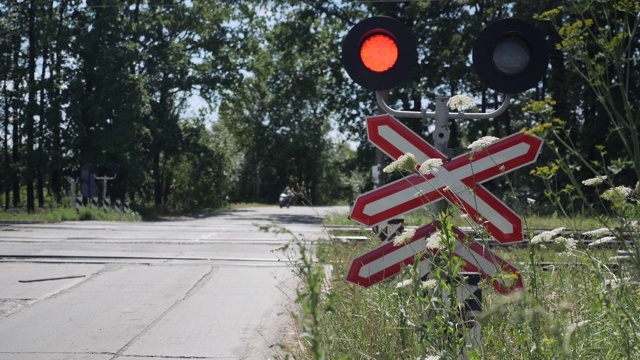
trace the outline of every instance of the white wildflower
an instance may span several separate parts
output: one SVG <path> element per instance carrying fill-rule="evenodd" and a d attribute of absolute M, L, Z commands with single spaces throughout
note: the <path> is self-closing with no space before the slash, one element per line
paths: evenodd
<path fill-rule="evenodd" d="M 499 140 L 499 138 L 491 136 L 485 136 L 481 138 L 471 143 L 471 144 L 466 148 L 471 150 L 472 151 L 477 151 L 483 149 L 487 147 L 493 143 Z"/>
<path fill-rule="evenodd" d="M 531 198 L 527 198 L 527 202 L 530 204 L 535 204 L 536 202 L 536 200 Z"/>
<path fill-rule="evenodd" d="M 611 201 L 618 200 L 624 200 L 631 194 L 632 190 L 631 188 L 624 186 L 619 186 L 605 191 L 601 196 L 603 199 Z"/>
<path fill-rule="evenodd" d="M 387 166 L 382 170 L 386 173 L 391 173 L 397 170 L 400 171 L 404 170 L 409 171 L 415 171 L 417 164 L 418 166 L 415 156 L 411 153 L 407 152 L 399 157 L 397 160 L 393 161 L 390 165 Z"/>
<path fill-rule="evenodd" d="M 531 244 L 538 244 L 550 241 L 551 240 L 565 230 L 565 228 L 564 227 L 560 227 L 549 231 L 544 231 L 539 234 L 534 236 L 530 241 Z"/>
<path fill-rule="evenodd" d="M 412 284 L 413 281 L 410 279 L 406 279 L 408 280 L 404 280 L 396 284 L 396 289 L 403 288 L 408 286 Z"/>
<path fill-rule="evenodd" d="M 572 253 L 576 248 L 577 241 L 575 239 L 571 238 L 567 238 L 560 236 L 555 239 L 555 243 L 559 248 L 559 252 L 567 255 Z"/>
<path fill-rule="evenodd" d="M 426 249 L 429 250 L 438 250 L 442 249 L 444 245 L 442 239 L 442 234 L 439 232 L 435 232 L 429 236 L 426 241 Z"/>
<path fill-rule="evenodd" d="M 575 332 L 577 328 L 578 328 L 582 327 L 589 323 L 589 320 L 585 320 L 575 323 L 570 323 L 566 328 L 566 333 L 567 339 L 570 339 Z"/>
<path fill-rule="evenodd" d="M 596 177 L 582 181 L 582 184 L 586 186 L 595 186 L 603 183 L 607 178 L 607 176 L 596 176 Z"/>
<path fill-rule="evenodd" d="M 416 233 L 416 229 L 405 229 L 401 234 L 396 236 L 393 241 L 395 247 L 396 246 L 400 246 L 408 243 L 412 240 Z"/>
<path fill-rule="evenodd" d="M 391 165 L 386 166 L 383 170 L 384 173 L 393 173 L 396 169 L 397 165 L 394 163 L 389 164 Z"/>
<path fill-rule="evenodd" d="M 466 111 L 475 107 L 475 102 L 472 98 L 465 94 L 457 95 L 453 96 L 447 101 L 447 105 L 450 109 L 455 111 L 462 112 Z"/>
<path fill-rule="evenodd" d="M 438 167 L 442 166 L 443 162 L 442 159 L 438 158 L 433 158 L 427 160 L 420 165 L 419 173 L 423 175 L 428 175 L 426 174 L 434 173 L 438 171 Z"/>
<path fill-rule="evenodd" d="M 542 234 L 538 234 L 531 238 L 530 243 L 531 244 L 533 245 L 540 244 L 548 240 L 543 237 L 542 238 Z"/>
<path fill-rule="evenodd" d="M 421 288 L 424 290 L 429 290 L 435 288 L 437 284 L 437 281 L 434 279 L 430 279 L 423 282 L 422 281 Z"/>
<path fill-rule="evenodd" d="M 605 292 L 608 290 L 612 290 L 618 288 L 621 284 L 624 279 L 620 279 L 614 276 L 612 279 L 605 279 L 601 287 L 601 290 Z"/>
<path fill-rule="evenodd" d="M 587 246 L 591 247 L 596 246 L 598 245 L 610 243 L 615 241 L 617 239 L 613 236 L 605 236 L 601 238 L 594 241 Z"/>
<path fill-rule="evenodd" d="M 611 233 L 610 229 L 608 228 L 600 228 L 594 230 L 583 232 L 583 236 L 590 237 L 592 237 L 598 239 L 606 235 L 610 235 Z"/>

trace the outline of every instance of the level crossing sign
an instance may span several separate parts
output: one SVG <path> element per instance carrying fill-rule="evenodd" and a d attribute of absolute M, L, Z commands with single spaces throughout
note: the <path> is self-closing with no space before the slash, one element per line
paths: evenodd
<path fill-rule="evenodd" d="M 523 133 L 518 133 L 502 139 L 482 149 L 465 153 L 447 162 L 446 157 L 392 116 L 388 115 L 367 118 L 368 140 L 389 156 L 395 159 L 407 152 L 414 154 L 418 163 L 435 158 L 440 158 L 444 163 L 435 172 L 424 175 L 417 173 L 391 183 L 359 196 L 355 202 L 350 215 L 351 219 L 367 226 L 373 226 L 437 201 L 445 199 L 465 213 L 475 222 L 487 229 L 488 233 L 501 243 L 523 241 L 523 227 L 521 218 L 481 184 L 485 182 L 535 162 L 542 145 L 542 140 L 534 136 Z"/>
<path fill-rule="evenodd" d="M 390 157 L 396 159 L 407 153 L 413 153 L 419 164 L 430 159 L 441 159 L 443 164 L 434 171 L 423 173 L 418 172 L 359 196 L 352 207 L 350 218 L 364 225 L 371 226 L 377 225 L 431 203 L 445 199 L 470 217 L 473 221 L 486 228 L 487 232 L 501 243 L 523 241 L 523 226 L 521 218 L 481 184 L 536 161 L 542 145 L 542 139 L 523 133 L 518 133 L 499 140 L 481 149 L 474 150 L 450 160 L 443 154 L 391 115 L 381 115 L 366 119 L 369 141 Z M 377 248 L 353 260 L 346 280 L 365 287 L 370 286 L 400 273 L 403 267 L 411 265 L 418 259 L 423 263 L 428 260 L 423 254 L 435 254 L 439 250 L 427 249 L 427 236 L 436 232 L 440 226 L 439 221 L 419 228 L 408 243 L 397 246 L 392 242 L 386 242 Z M 480 273 L 499 292 L 504 294 L 523 287 L 522 277 L 517 269 L 478 242 L 468 240 L 462 231 L 454 227 L 453 231 L 456 237 L 454 255 L 464 260 L 463 270 Z"/>
<path fill-rule="evenodd" d="M 439 221 L 417 228 L 415 235 L 407 243 L 397 246 L 391 241 L 386 242 L 375 249 L 358 257 L 353 260 L 346 279 L 348 281 L 366 288 L 401 273 L 403 267 L 416 265 L 414 260 L 429 261 L 419 255 L 429 253 L 434 255 L 440 250 L 427 248 L 427 238 L 441 229 Z M 493 286 L 498 292 L 505 294 L 516 289 L 523 288 L 521 273 L 512 265 L 495 254 L 479 243 L 474 241 L 467 241 L 467 236 L 459 229 L 453 226 L 452 230 L 455 237 L 455 256 L 462 258 L 466 262 L 462 269 L 469 272 L 477 272 Z"/>

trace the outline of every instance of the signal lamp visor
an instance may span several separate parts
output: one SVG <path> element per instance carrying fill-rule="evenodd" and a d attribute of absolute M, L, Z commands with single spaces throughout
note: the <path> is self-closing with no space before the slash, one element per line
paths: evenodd
<path fill-rule="evenodd" d="M 360 55 L 362 61 L 365 67 L 375 72 L 381 73 L 390 69 L 395 65 L 398 59 L 398 47 L 395 41 L 389 36 L 382 34 L 376 34 L 366 39 L 361 46 Z"/>

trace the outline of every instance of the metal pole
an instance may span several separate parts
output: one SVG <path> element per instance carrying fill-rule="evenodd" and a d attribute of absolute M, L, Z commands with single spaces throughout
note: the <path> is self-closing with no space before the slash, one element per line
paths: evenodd
<path fill-rule="evenodd" d="M 75 207 L 76 197 L 76 184 L 75 179 L 71 178 L 70 183 L 70 207 L 73 209 Z"/>
<path fill-rule="evenodd" d="M 372 174 L 374 178 L 374 184 L 373 188 L 375 189 L 384 185 L 384 176 L 383 169 L 386 156 L 378 147 L 375 147 L 375 161 L 374 168 L 372 168 Z M 389 91 L 382 91 L 380 92 L 376 92 L 376 98 L 380 97 L 384 104 L 388 99 Z M 380 102 L 378 102 L 378 114 L 384 114 L 385 110 L 381 105 L 380 107 Z"/>
<path fill-rule="evenodd" d="M 449 123 L 449 110 L 447 104 L 448 98 L 441 97 L 437 97 L 436 100 L 435 123 L 435 128 L 433 134 L 434 147 L 449 158 L 449 154 L 448 143 L 450 138 Z"/>

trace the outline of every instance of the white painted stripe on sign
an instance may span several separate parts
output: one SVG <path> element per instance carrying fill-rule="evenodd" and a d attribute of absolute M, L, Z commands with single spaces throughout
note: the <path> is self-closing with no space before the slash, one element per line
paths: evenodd
<path fill-rule="evenodd" d="M 393 265 L 401 262 L 408 258 L 412 257 L 426 250 L 426 238 L 421 238 L 394 251 L 369 263 L 362 266 L 359 272 L 359 276 L 363 278 L 367 278 L 375 274 L 388 268 Z"/>
<path fill-rule="evenodd" d="M 497 270 L 495 263 L 490 262 L 479 254 L 471 252 L 471 250 L 465 245 L 459 242 L 456 247 L 455 253 L 469 263 L 475 266 L 485 274 L 492 278 L 493 278 Z"/>
<path fill-rule="evenodd" d="M 425 154 L 412 143 L 405 138 L 389 126 L 381 126 L 377 128 L 381 137 L 385 139 L 392 144 L 397 148 L 403 153 L 412 153 L 416 158 L 417 163 L 420 164 L 431 158 Z M 387 155 L 394 158 L 388 154 Z"/>
<path fill-rule="evenodd" d="M 472 193 L 467 189 L 455 194 L 459 197 L 459 198 L 470 205 L 488 221 L 499 229 L 502 233 L 509 234 L 513 233 L 514 227 L 512 223 L 508 220 L 499 212 L 481 198 Z M 502 203 L 500 200 L 494 197 L 495 201 Z"/>
<path fill-rule="evenodd" d="M 411 187 L 392 194 L 388 196 L 369 203 L 363 207 L 363 213 L 369 216 L 374 216 L 386 210 L 403 204 L 414 199 L 418 193 L 425 195 L 435 191 L 445 186 L 449 186 L 449 190 L 457 194 L 463 194 L 463 192 L 468 192 L 467 187 L 461 180 L 466 179 L 477 173 L 493 168 L 501 166 L 505 162 L 526 154 L 530 150 L 530 145 L 526 143 L 521 143 L 498 152 L 488 157 L 476 160 L 469 164 L 453 170 L 449 171 L 443 167 L 439 167 L 433 178 Z M 496 217 L 497 211 L 479 199 L 482 204 L 487 206 L 487 208 L 482 207 L 476 210 L 487 219 L 499 219 L 504 217 L 500 216 Z M 499 227 L 507 229 L 504 224 L 494 224 Z M 476 201 L 466 201 L 472 206 Z M 504 173 L 498 172 L 498 176 Z M 407 209 L 408 212 L 415 209 Z M 488 212 L 488 216 L 483 213 Z M 478 198 L 473 195 L 474 199 Z"/>

